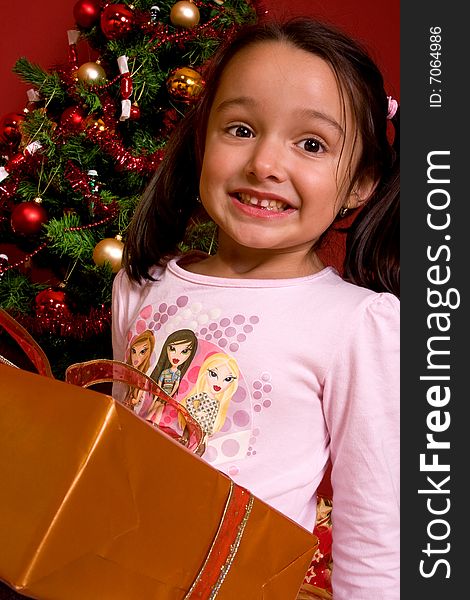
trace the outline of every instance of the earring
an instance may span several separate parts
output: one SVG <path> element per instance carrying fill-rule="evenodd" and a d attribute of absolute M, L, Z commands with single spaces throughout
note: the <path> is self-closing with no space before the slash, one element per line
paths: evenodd
<path fill-rule="evenodd" d="M 343 206 L 339 211 L 339 216 L 342 218 L 344 218 L 348 212 L 349 208 L 348 206 Z"/>
<path fill-rule="evenodd" d="M 200 204 L 201 204 L 201 200 L 198 194 L 196 197 L 196 202 Z"/>

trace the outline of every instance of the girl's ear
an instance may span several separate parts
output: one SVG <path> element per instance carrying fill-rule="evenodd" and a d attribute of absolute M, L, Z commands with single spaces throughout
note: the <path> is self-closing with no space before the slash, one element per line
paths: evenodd
<path fill-rule="evenodd" d="M 378 182 L 369 177 L 365 177 L 362 181 L 357 183 L 349 197 L 348 204 L 348 208 L 352 209 L 360 207 L 366 203 L 373 194 L 376 188 Z"/>

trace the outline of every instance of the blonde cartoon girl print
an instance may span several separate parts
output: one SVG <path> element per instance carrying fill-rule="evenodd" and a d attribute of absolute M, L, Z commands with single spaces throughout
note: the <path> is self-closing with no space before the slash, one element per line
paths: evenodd
<path fill-rule="evenodd" d="M 224 353 L 216 353 L 209 356 L 202 364 L 194 388 L 180 401 L 187 409 L 189 413 L 200 425 L 203 431 L 203 439 L 198 454 L 202 455 L 205 450 L 208 438 L 220 430 L 224 423 L 231 398 L 237 390 L 239 378 L 239 369 L 235 359 Z M 185 424 L 181 423 L 183 429 Z"/>

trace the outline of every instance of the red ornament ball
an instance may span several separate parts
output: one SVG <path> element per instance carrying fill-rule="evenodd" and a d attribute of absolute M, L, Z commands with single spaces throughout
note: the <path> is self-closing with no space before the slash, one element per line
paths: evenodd
<path fill-rule="evenodd" d="M 47 222 L 47 213 L 40 203 L 33 201 L 27 201 L 16 205 L 13 210 L 11 216 L 11 227 L 15 233 L 23 235 L 33 235 L 39 232 L 43 224 Z"/>
<path fill-rule="evenodd" d="M 2 143 L 13 147 L 18 145 L 21 140 L 21 133 L 19 125 L 25 118 L 25 115 L 20 113 L 11 112 L 3 116 L 0 120 L 0 143 Z"/>
<path fill-rule="evenodd" d="M 137 120 L 140 118 L 141 114 L 139 106 L 135 104 L 133 104 L 130 109 L 130 117 L 129 115 L 130 120 Z"/>
<path fill-rule="evenodd" d="M 67 301 L 66 295 L 64 291 L 60 289 L 48 288 L 38 293 L 35 298 L 35 309 L 36 315 L 49 318 L 65 317 L 69 317 L 71 314 Z"/>
<path fill-rule="evenodd" d="M 118 39 L 129 33 L 132 29 L 134 22 L 134 16 L 131 10 L 124 4 L 110 4 L 106 6 L 101 14 L 100 22 L 101 28 L 105 36 L 109 39 Z"/>
<path fill-rule="evenodd" d="M 78 131 L 84 128 L 85 124 L 84 122 L 85 116 L 83 109 L 79 106 L 71 106 L 64 110 L 63 114 L 62 112 L 60 123 L 63 128 L 72 131 Z"/>
<path fill-rule="evenodd" d="M 5 167 L 8 173 L 15 173 L 15 170 L 18 174 L 24 168 L 26 164 L 26 155 L 22 153 L 17 153 L 11 157 L 7 163 Z"/>
<path fill-rule="evenodd" d="M 73 15 L 75 20 L 78 25 L 84 28 L 90 28 L 97 22 L 100 16 L 100 4 L 98 0 L 78 0 L 73 9 Z"/>

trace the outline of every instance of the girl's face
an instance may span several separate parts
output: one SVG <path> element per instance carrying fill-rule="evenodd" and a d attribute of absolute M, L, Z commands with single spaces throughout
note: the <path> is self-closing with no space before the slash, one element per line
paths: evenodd
<path fill-rule="evenodd" d="M 237 377 L 232 372 L 227 365 L 221 364 L 208 368 L 206 372 L 206 379 L 207 389 L 213 394 L 218 394 L 224 392 L 233 382 Z"/>
<path fill-rule="evenodd" d="M 132 364 L 135 368 L 139 368 L 143 363 L 148 355 L 150 350 L 150 345 L 148 341 L 144 341 L 134 344 L 131 348 L 131 356 Z"/>
<path fill-rule="evenodd" d="M 347 105 L 345 116 L 336 80 L 330 66 L 322 59 L 287 43 L 275 42 L 261 42 L 240 51 L 225 68 L 209 116 L 200 184 L 200 195 L 205 208 L 220 228 L 219 250 L 239 250 L 245 248 L 294 253 L 301 257 L 307 256 L 313 244 L 331 224 L 342 205 L 357 206 L 358 197 L 339 198 L 339 190 L 347 176 L 347 163 L 352 154 L 353 170 L 360 151 L 360 143 L 353 148 L 355 126 Z"/>
<path fill-rule="evenodd" d="M 180 343 L 170 344 L 167 347 L 167 354 L 169 362 L 174 366 L 180 365 L 184 363 L 191 355 L 192 346 L 192 342 L 178 342 Z"/>

